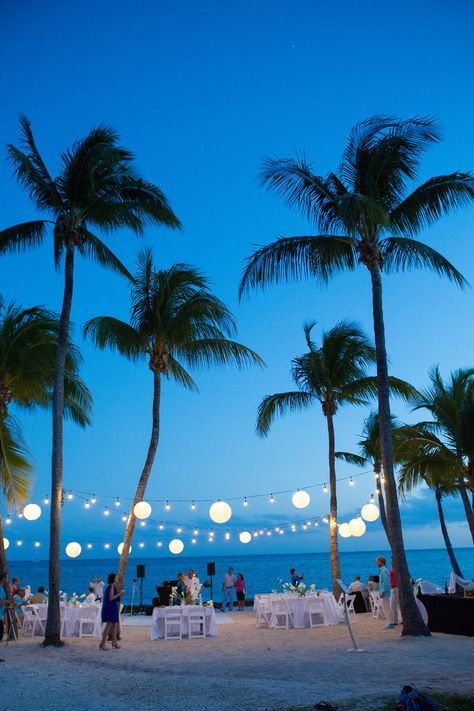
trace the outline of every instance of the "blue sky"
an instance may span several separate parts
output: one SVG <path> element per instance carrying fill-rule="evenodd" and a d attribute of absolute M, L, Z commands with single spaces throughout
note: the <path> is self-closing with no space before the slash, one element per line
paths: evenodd
<path fill-rule="evenodd" d="M 285 158 L 304 151 L 320 174 L 336 167 L 351 125 L 378 112 L 435 115 L 445 128 L 445 141 L 426 155 L 419 179 L 458 169 L 472 169 L 474 138 L 472 131 L 474 58 L 470 50 L 473 9 L 470 2 L 379 3 L 342 1 L 336 6 L 318 1 L 238 3 L 226 5 L 216 2 L 83 2 L 73 6 L 55 1 L 40 5 L 29 0 L 3 9 L 0 135 L 2 146 L 18 139 L 17 112 L 29 115 L 38 143 L 53 173 L 61 150 L 98 122 L 112 125 L 136 155 L 139 172 L 163 188 L 185 228 L 181 235 L 150 228 L 145 241 L 154 248 L 156 263 L 163 268 L 178 260 L 196 265 L 209 275 L 215 291 L 237 315 L 240 341 L 260 352 L 268 367 L 240 373 L 230 369 L 195 374 L 201 394 L 191 394 L 167 383 L 163 399 L 161 444 L 149 489 L 148 499 L 207 499 L 249 496 L 324 482 L 327 476 L 325 420 L 317 409 L 276 423 L 266 441 L 253 434 L 256 408 L 263 395 L 288 389 L 290 358 L 304 351 L 302 322 L 313 318 L 325 330 L 342 318 L 356 319 L 371 333 L 369 277 L 363 270 L 338 277 L 324 290 L 309 282 L 272 288 L 238 304 L 237 289 L 243 263 L 255 244 L 265 244 L 279 236 L 310 232 L 308 223 L 258 186 L 256 176 L 262 157 L 271 153 Z M 85 378 L 94 395 L 94 424 L 85 432 L 66 425 L 64 483 L 66 489 L 96 493 L 103 506 L 131 495 L 146 452 L 150 426 L 151 386 L 149 370 L 83 344 Z M 417 272 L 384 279 L 387 339 L 393 374 L 424 386 L 430 365 L 439 363 L 443 372 L 473 364 L 473 290 L 460 291 L 432 275 Z M 1 260 L 2 294 L 28 305 L 42 303 L 59 310 L 63 275 L 54 272 L 51 240 L 41 250 Z M 73 314 L 78 341 L 82 322 L 96 315 L 128 316 L 128 286 L 119 278 L 78 259 Z M 265 497 L 253 500 L 247 509 L 235 501 L 231 541 L 225 544 L 216 532 L 215 551 L 245 549 L 235 541 L 239 528 L 254 529 L 327 514 L 327 496 L 315 488 L 310 508 L 298 516 L 285 494 L 271 506 Z M 474 209 L 448 217 L 422 237 L 442 252 L 474 283 Z M 89 510 L 77 498 L 64 506 L 63 540 L 95 541 L 95 555 L 108 541 L 113 551 L 123 535 L 120 516 Z M 175 504 L 169 513 L 155 503 L 151 523 L 136 535 L 150 555 L 161 538 L 164 548 L 178 524 L 184 525 L 186 545 L 191 527 L 210 527 L 204 504 L 193 514 L 187 505 Z M 49 489 L 51 418 L 45 414 L 21 416 L 36 465 L 33 500 L 41 501 Z M 403 510 L 408 547 L 441 545 L 432 499 L 422 491 Z M 6 161 L 0 161 L 0 227 L 35 217 L 35 211 L 11 177 Z M 254 541 L 252 551 L 326 550 L 328 542 L 323 529 Z M 44 557 L 48 516 L 36 522 L 13 521 L 8 538 L 25 542 L 12 555 Z M 373 480 L 370 474 L 340 484 L 339 506 L 342 518 L 356 512 L 372 493 Z M 366 411 L 354 409 L 337 414 L 337 448 L 353 450 Z M 455 545 L 470 544 L 460 503 L 453 499 L 445 506 Z M 112 236 L 108 243 L 130 268 L 141 242 L 125 232 Z M 379 525 L 374 524 L 364 539 L 341 541 L 341 549 L 373 548 L 384 541 Z M 397 402 L 393 411 L 409 421 L 412 416 Z M 169 525 L 160 536 L 155 524 L 162 520 Z M 340 477 L 358 473 L 340 465 Z M 198 553 L 207 550 L 201 536 Z M 33 551 L 35 539 L 44 545 Z"/>

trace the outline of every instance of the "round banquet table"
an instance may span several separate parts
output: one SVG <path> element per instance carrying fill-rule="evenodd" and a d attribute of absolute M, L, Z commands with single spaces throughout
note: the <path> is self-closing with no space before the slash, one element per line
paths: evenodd
<path fill-rule="evenodd" d="M 308 603 L 311 598 L 321 600 L 324 602 L 325 626 L 338 624 L 343 621 L 343 610 L 337 603 L 334 597 L 331 593 L 321 593 L 319 595 L 296 596 L 284 594 L 274 594 L 265 596 L 261 595 L 256 598 L 254 606 L 255 611 L 258 612 L 260 605 L 264 604 L 264 598 L 272 608 L 277 600 L 285 600 L 289 610 L 292 614 L 294 628 L 306 628 L 310 626 L 309 621 Z M 272 614 L 270 620 L 269 628 L 274 627 L 275 621 L 274 613 Z"/>
<path fill-rule="evenodd" d="M 171 609 L 175 612 L 180 612 L 184 619 L 192 611 L 198 611 L 204 614 L 205 620 L 205 626 L 206 636 L 217 636 L 217 625 L 215 611 L 213 607 L 209 606 L 181 605 L 183 606 L 165 607 L 155 607 L 153 611 L 151 633 L 151 640 L 156 640 L 160 638 L 164 638 L 164 624 L 165 610 Z"/>
<path fill-rule="evenodd" d="M 66 616 L 65 636 L 70 637 L 75 636 L 79 636 L 79 619 L 94 619 L 93 637 L 100 637 L 102 632 L 101 611 L 101 607 L 97 605 L 82 605 L 71 606 L 60 603 L 60 615 L 62 621 Z M 34 606 L 42 620 L 46 620 L 48 604 L 35 604 Z M 41 634 L 38 627 L 37 634 Z"/>

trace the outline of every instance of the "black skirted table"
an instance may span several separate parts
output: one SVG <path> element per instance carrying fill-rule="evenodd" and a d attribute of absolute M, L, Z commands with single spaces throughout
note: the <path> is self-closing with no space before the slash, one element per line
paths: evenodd
<path fill-rule="evenodd" d="M 426 608 L 428 615 L 428 627 L 430 631 L 457 635 L 474 636 L 474 598 L 466 598 L 453 594 L 447 594 L 429 595 L 418 593 L 418 597 Z"/>

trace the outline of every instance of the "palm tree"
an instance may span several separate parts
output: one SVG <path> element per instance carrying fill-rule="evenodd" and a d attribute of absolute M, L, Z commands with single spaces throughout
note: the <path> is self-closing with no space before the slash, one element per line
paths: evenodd
<path fill-rule="evenodd" d="M 198 389 L 186 367 L 234 364 L 241 368 L 254 363 L 263 364 L 261 358 L 248 348 L 227 338 L 235 332 L 235 321 L 226 306 L 210 291 L 208 280 L 194 268 L 177 262 L 168 270 L 156 270 L 153 265 L 152 250 L 146 249 L 139 254 L 137 271 L 131 290 L 131 310 L 130 323 L 106 316 L 93 318 L 84 327 L 85 334 L 100 348 L 111 347 L 132 361 L 146 361 L 153 377 L 152 431 L 147 456 L 139 479 L 127 524 L 119 566 L 117 585 L 123 585 L 130 548 L 136 524 L 134 509 L 137 503 L 143 500 L 155 458 L 159 439 L 162 378 L 171 379 L 191 390 Z"/>
<path fill-rule="evenodd" d="M 317 403 L 321 405 L 323 414 L 326 419 L 328 434 L 328 443 L 330 502 L 329 529 L 330 539 L 330 554 L 333 592 L 337 599 L 341 591 L 337 580 L 341 578 L 338 545 L 337 520 L 337 491 L 336 482 L 334 418 L 339 408 L 348 405 L 366 405 L 366 398 L 376 396 L 377 390 L 376 378 L 367 376 L 367 368 L 376 361 L 375 349 L 357 324 L 342 321 L 322 335 L 321 346 L 317 347 L 311 338 L 311 332 L 315 324 L 311 323 L 304 326 L 305 337 L 309 352 L 292 360 L 291 376 L 299 390 L 266 396 L 259 405 L 256 427 L 257 432 L 262 436 L 266 436 L 275 417 L 286 413 L 304 409 Z M 408 397 L 412 391 L 410 385 L 391 377 L 390 385 L 394 390 Z"/>
<path fill-rule="evenodd" d="M 437 366 L 430 371 L 431 386 L 425 389 L 415 401 L 415 409 L 427 409 L 433 417 L 434 422 L 422 422 L 424 444 L 431 454 L 444 462 L 446 468 L 456 480 L 457 487 L 461 497 L 472 538 L 474 543 L 474 513 L 471 501 L 474 500 L 474 369 L 459 369 L 451 373 L 449 380 L 445 383 Z M 468 489 L 472 495 L 469 501 Z"/>
<path fill-rule="evenodd" d="M 382 488 L 383 483 L 381 451 L 380 444 L 380 431 L 378 413 L 374 411 L 364 420 L 362 438 L 358 443 L 359 450 L 359 454 L 344 452 L 336 452 L 336 458 L 361 468 L 372 467 L 376 481 L 376 491 L 378 499 L 381 521 L 388 540 L 390 542 L 388 525 Z M 395 438 L 397 430 L 398 423 L 395 417 L 391 415 L 392 429 L 392 438 Z"/>
<path fill-rule="evenodd" d="M 459 473 L 457 463 L 443 447 L 442 443 L 423 423 L 417 425 L 402 427 L 399 431 L 399 438 L 395 448 L 396 457 L 402 464 L 399 476 L 399 492 L 404 497 L 420 484 L 424 483 L 433 491 L 435 495 L 442 534 L 451 563 L 453 571 L 459 576 L 463 576 L 455 555 L 446 524 L 441 500 L 448 495 L 454 496 L 458 493 L 457 480 Z"/>
<path fill-rule="evenodd" d="M 428 146 L 440 141 L 440 129 L 430 118 L 415 118 L 403 121 L 393 117 L 377 115 L 355 126 L 352 130 L 338 170 L 323 177 L 314 173 L 305 159 L 284 160 L 272 158 L 265 160 L 261 174 L 262 184 L 282 197 L 290 207 L 295 206 L 316 226 L 317 235 L 282 238 L 256 251 L 246 264 L 240 289 L 241 294 L 253 287 L 264 287 L 271 283 L 312 276 L 324 283 L 343 269 L 354 270 L 360 263 L 368 269 L 371 281 L 374 331 L 377 359 L 378 405 L 387 515 L 402 610 L 404 635 L 429 635 L 413 597 L 403 540 L 393 465 L 387 361 L 382 292 L 382 272 L 398 271 L 413 268 L 428 268 L 462 286 L 465 282 L 462 276 L 441 254 L 414 238 L 424 227 L 434 224 L 441 216 L 474 200 L 474 186 L 471 174 L 459 171 L 431 178 L 406 195 L 407 182 L 416 178 L 421 155 Z"/>
<path fill-rule="evenodd" d="M 133 155 L 119 144 L 116 132 L 105 126 L 93 127 L 87 135 L 61 154 L 61 169 L 58 177 L 53 179 L 36 145 L 30 122 L 20 114 L 21 144 L 19 148 L 11 144 L 8 147 L 8 156 L 18 182 L 26 191 L 39 211 L 47 213 L 50 218 L 25 222 L 0 231 L 0 253 L 23 251 L 41 244 L 50 230 L 53 236 L 55 267 L 59 268 L 64 255 L 64 289 L 58 336 L 53 394 L 52 421 L 52 479 L 49 566 L 49 597 L 45 644 L 60 644 L 59 582 L 60 568 L 60 520 L 63 467 L 62 453 L 63 443 L 64 376 L 73 291 L 75 253 L 95 259 L 99 264 L 129 278 L 129 273 L 117 258 L 92 230 L 112 231 L 126 227 L 138 235 L 143 234 L 145 225 L 149 223 L 179 228 L 180 224 L 160 189 L 136 175 L 133 166 Z"/>
<path fill-rule="evenodd" d="M 33 466 L 31 456 L 22 434 L 20 423 L 10 410 L 12 405 L 17 409 L 30 411 L 51 406 L 55 358 L 59 325 L 57 317 L 42 307 L 22 308 L 12 303 L 6 305 L 0 298 L 0 466 L 1 488 L 8 507 L 21 506 L 28 496 Z M 80 353 L 69 341 L 66 356 L 65 381 L 65 415 L 84 428 L 89 422 L 91 399 L 89 392 L 79 376 L 81 361 Z M 2 516 L 0 511 L 0 577 L 9 573 L 3 542 Z"/>

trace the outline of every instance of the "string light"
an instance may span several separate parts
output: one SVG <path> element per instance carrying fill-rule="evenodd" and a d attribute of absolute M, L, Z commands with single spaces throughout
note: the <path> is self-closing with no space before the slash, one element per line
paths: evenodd
<path fill-rule="evenodd" d="M 108 543 L 107 543 L 104 545 L 105 549 L 109 549 L 110 548 L 110 544 Z"/>
<path fill-rule="evenodd" d="M 328 492 L 328 489 L 326 483 L 324 483 L 323 492 L 326 493 Z"/>
<path fill-rule="evenodd" d="M 124 513 L 122 516 L 122 521 L 125 522 L 127 521 L 127 517 Z"/>
<path fill-rule="evenodd" d="M 177 533 L 182 533 L 182 527 L 180 526 L 178 526 L 176 530 Z"/>
<path fill-rule="evenodd" d="M 22 540 L 17 540 L 16 544 L 18 545 L 16 546 L 20 546 L 18 547 L 22 546 L 23 542 Z"/>
<path fill-rule="evenodd" d="M 120 501 L 118 497 L 117 498 L 115 504 L 115 506 L 119 507 L 120 505 Z"/>
<path fill-rule="evenodd" d="M 49 504 L 49 497 L 46 495 L 43 501 L 44 504 L 47 505 Z"/>
<path fill-rule="evenodd" d="M 108 507 L 105 507 L 104 514 L 105 516 L 109 516 L 109 512 L 110 514 Z"/>
<path fill-rule="evenodd" d="M 89 509 L 90 507 L 90 503 L 87 499 L 84 505 L 84 508 Z"/>
<path fill-rule="evenodd" d="M 246 507 L 248 506 L 248 502 L 246 497 L 244 497 L 243 506 Z"/>
<path fill-rule="evenodd" d="M 196 509 L 196 505 L 193 499 L 191 506 L 191 509 L 194 510 Z"/>
<path fill-rule="evenodd" d="M 160 541 L 158 541 L 157 544 L 158 547 L 162 547 L 162 542 Z"/>
<path fill-rule="evenodd" d="M 254 538 L 258 537 L 259 533 L 258 535 L 258 531 L 255 530 L 253 533 L 253 537 L 256 537 Z"/>
<path fill-rule="evenodd" d="M 191 541 L 192 544 L 196 544 L 196 538 L 192 538 Z"/>
<path fill-rule="evenodd" d="M 140 523 L 141 527 L 145 527 L 146 525 L 146 521 L 140 521 Z"/>
<path fill-rule="evenodd" d="M 228 531 L 226 531 L 225 536 L 225 540 L 229 540 L 230 538 L 230 532 Z"/>
<path fill-rule="evenodd" d="M 193 531 L 193 535 L 196 536 L 200 533 L 199 532 L 198 529 L 194 529 Z"/>
<path fill-rule="evenodd" d="M 272 505 L 275 501 L 275 498 L 273 494 L 273 493 L 270 494 L 270 498 L 269 500 Z"/>
<path fill-rule="evenodd" d="M 90 543 L 89 542 L 86 546 L 88 550 L 92 549 L 92 544 Z"/>
<path fill-rule="evenodd" d="M 23 518 L 23 512 L 21 511 L 20 510 L 18 514 L 19 518 Z"/>
<path fill-rule="evenodd" d="M 67 495 L 67 499 L 70 500 L 72 500 L 74 497 L 72 491 L 69 491 Z"/>
<path fill-rule="evenodd" d="M 34 544 L 35 547 L 38 548 L 39 548 L 41 544 L 40 543 L 39 541 L 36 541 Z"/>
<path fill-rule="evenodd" d="M 9 517 L 8 516 L 5 520 L 5 522 L 7 525 L 11 524 L 11 518 Z"/>
<path fill-rule="evenodd" d="M 171 509 L 171 506 L 168 500 L 167 499 L 165 506 L 165 510 L 168 511 Z"/>
<path fill-rule="evenodd" d="M 349 481 L 349 485 L 352 486 L 354 486 L 354 482 L 352 478 L 352 476 L 351 476 Z"/>
<path fill-rule="evenodd" d="M 162 522 L 160 522 L 159 527 L 158 525 L 159 530 L 164 530 L 164 526 Z"/>
<path fill-rule="evenodd" d="M 143 542 L 140 542 L 139 545 L 140 548 L 144 548 L 144 544 L 145 545 Z"/>
<path fill-rule="evenodd" d="M 93 495 L 91 501 L 92 504 L 96 504 L 96 497 L 94 493 Z"/>

